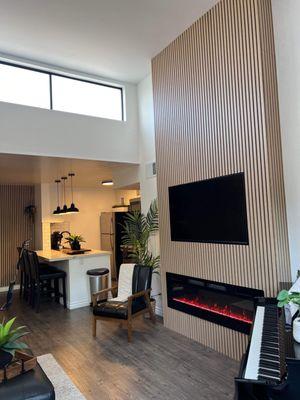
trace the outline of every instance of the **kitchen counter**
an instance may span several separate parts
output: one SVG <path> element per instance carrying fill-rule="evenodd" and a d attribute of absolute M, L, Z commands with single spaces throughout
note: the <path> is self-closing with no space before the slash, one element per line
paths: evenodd
<path fill-rule="evenodd" d="M 89 278 L 87 274 L 87 270 L 105 267 L 110 270 L 110 261 L 111 253 L 108 251 L 92 250 L 83 254 L 79 254 L 73 255 L 67 254 L 62 251 L 50 250 L 38 250 L 37 254 L 41 262 L 49 263 L 66 272 L 67 305 L 68 309 L 74 309 L 87 306 L 90 304 L 91 300 L 89 282 Z M 111 278 L 109 275 L 109 286 L 111 286 Z"/>
<path fill-rule="evenodd" d="M 38 257 L 43 261 L 49 262 L 49 263 L 53 262 L 64 261 L 70 260 L 76 258 L 80 258 L 93 257 L 103 255 L 108 255 L 112 254 L 109 251 L 93 250 L 87 252 L 83 254 L 70 255 L 62 251 L 52 250 L 38 250 L 37 253 Z"/>

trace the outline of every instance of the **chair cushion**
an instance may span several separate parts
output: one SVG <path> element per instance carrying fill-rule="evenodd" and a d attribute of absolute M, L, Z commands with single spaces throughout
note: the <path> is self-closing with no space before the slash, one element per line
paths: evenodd
<path fill-rule="evenodd" d="M 127 302 L 122 302 L 110 300 L 110 301 L 104 303 L 100 303 L 100 304 L 94 307 L 93 312 L 95 316 L 109 317 L 114 318 L 126 320 L 128 316 Z M 135 299 L 132 303 L 132 315 L 144 309 L 146 306 L 145 302 L 143 298 L 139 299 Z"/>
<path fill-rule="evenodd" d="M 53 386 L 49 380 L 44 372 L 38 364 L 35 369 L 27 372 L 12 379 L 0 385 L 0 399 L 7 400 L 55 400 L 55 394 Z"/>
<path fill-rule="evenodd" d="M 51 266 L 50 266 L 46 264 L 42 264 L 44 265 L 40 266 L 39 271 L 40 279 L 49 279 L 62 278 L 66 276 L 66 275 L 65 271 L 59 270 L 58 268 Z"/>

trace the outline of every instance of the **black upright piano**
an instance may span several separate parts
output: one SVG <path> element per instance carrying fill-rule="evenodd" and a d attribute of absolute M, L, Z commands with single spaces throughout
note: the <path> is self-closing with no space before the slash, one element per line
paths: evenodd
<path fill-rule="evenodd" d="M 284 311 L 278 308 L 275 299 L 270 299 L 262 298 L 257 301 L 254 321 L 247 350 L 241 361 L 239 374 L 235 381 L 235 400 L 300 400 L 300 345 L 294 341 L 291 329 L 286 326 Z"/>

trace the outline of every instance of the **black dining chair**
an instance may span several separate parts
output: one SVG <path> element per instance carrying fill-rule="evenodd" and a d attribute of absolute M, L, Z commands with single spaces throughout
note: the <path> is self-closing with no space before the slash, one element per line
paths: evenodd
<path fill-rule="evenodd" d="M 27 259 L 29 263 L 30 271 L 30 304 L 35 308 L 36 312 L 39 312 L 40 308 L 41 297 L 48 297 L 48 299 L 53 299 L 53 294 L 57 303 L 62 296 L 63 300 L 63 304 L 65 309 L 67 305 L 66 302 L 66 273 L 60 269 L 44 264 L 40 264 L 36 252 L 28 250 L 25 250 L 24 254 Z M 61 280 L 62 294 L 59 290 L 59 284 Z"/>
<path fill-rule="evenodd" d="M 28 294 L 28 287 L 29 283 L 28 280 L 26 280 L 28 273 L 26 275 L 26 267 L 24 257 L 24 250 L 28 249 L 31 239 L 28 239 L 24 241 L 20 247 L 17 247 L 18 254 L 17 269 L 19 271 L 20 281 L 20 289 L 19 294 L 22 298 L 22 294 L 25 299 Z"/>

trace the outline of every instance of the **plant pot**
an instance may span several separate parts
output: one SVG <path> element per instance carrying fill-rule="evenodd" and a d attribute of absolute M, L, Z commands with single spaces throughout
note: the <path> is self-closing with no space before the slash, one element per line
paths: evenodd
<path fill-rule="evenodd" d="M 152 309 L 154 314 L 155 314 L 156 306 L 156 300 L 154 298 L 150 298 L 150 302 L 151 306 Z M 148 314 L 144 314 L 144 317 L 148 319 L 150 318 L 149 314 L 147 313 Z"/>
<path fill-rule="evenodd" d="M 80 250 L 81 248 L 80 242 L 76 241 L 75 241 L 71 243 L 70 242 L 70 246 L 72 250 Z"/>
<path fill-rule="evenodd" d="M 295 319 L 293 323 L 293 336 L 295 341 L 299 343 L 300 343 L 300 319 L 299 317 Z"/>
<path fill-rule="evenodd" d="M 10 353 L 6 352 L 7 351 L 0 350 L 0 369 L 2 369 L 4 368 L 12 361 L 13 357 Z"/>

